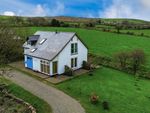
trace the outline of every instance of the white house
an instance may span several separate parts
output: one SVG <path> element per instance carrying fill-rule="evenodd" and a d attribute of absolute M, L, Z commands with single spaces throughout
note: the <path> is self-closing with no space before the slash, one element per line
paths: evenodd
<path fill-rule="evenodd" d="M 52 32 L 38 31 L 33 35 L 28 37 L 27 41 L 25 42 L 23 46 L 24 48 L 24 58 L 25 67 L 26 67 L 35 71 L 37 71 L 51 76 L 57 74 L 63 74 L 65 71 L 65 64 L 74 70 L 75 70 L 83 67 L 82 66 L 83 61 L 87 61 L 88 51 L 87 46 L 81 40 L 77 35 L 76 33 L 70 32 Z"/>

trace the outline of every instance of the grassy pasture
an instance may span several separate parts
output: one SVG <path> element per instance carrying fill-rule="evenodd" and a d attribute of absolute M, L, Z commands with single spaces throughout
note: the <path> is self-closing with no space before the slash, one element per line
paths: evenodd
<path fill-rule="evenodd" d="M 56 86 L 73 97 L 80 101 L 88 113 L 148 113 L 150 112 L 149 108 L 150 102 L 149 96 L 150 98 L 149 92 L 150 94 L 149 86 L 150 88 L 150 81 L 141 79 L 137 81 L 133 76 L 133 75 L 126 74 L 121 72 L 110 69 L 104 68 L 95 71 L 93 76 L 88 76 L 88 74 L 86 74 L 82 76 L 60 84 Z M 147 59 L 147 66 L 149 66 L 150 68 L 150 43 L 149 45 L 150 39 L 148 38 L 119 34 L 112 33 L 93 30 L 90 30 L 74 28 L 40 27 L 28 27 L 26 28 L 19 28 L 18 32 L 24 30 L 22 29 L 26 29 L 28 30 L 28 34 L 32 34 L 38 30 L 45 31 L 56 31 L 77 32 L 77 33 L 81 38 L 88 46 L 89 48 L 89 52 L 98 55 L 102 55 L 111 57 L 116 53 L 120 51 L 130 51 L 136 49 L 142 49 L 146 53 Z M 98 105 L 92 105 L 89 101 L 89 97 L 92 92 L 94 92 L 99 95 L 100 99 L 100 101 Z M 106 101 L 105 100 L 109 102 L 110 107 L 110 111 L 104 111 L 102 107 L 102 101 Z"/>
<path fill-rule="evenodd" d="M 150 36 L 150 29 L 148 30 L 149 29 L 145 30 L 122 30 L 120 31 L 125 33 L 129 31 L 130 32 L 132 32 L 137 35 L 141 35 L 141 33 L 144 33 L 144 35 L 149 36 Z"/>
<path fill-rule="evenodd" d="M 108 56 L 112 57 L 115 53 L 122 51 L 131 51 L 135 49 L 142 49 L 146 53 L 147 59 L 147 66 L 150 67 L 150 38 L 146 38 L 138 36 L 133 36 L 120 34 L 105 32 L 93 30 L 89 30 L 76 28 L 69 28 L 51 27 L 28 27 L 24 28 L 20 28 L 16 31 L 21 32 L 25 31 L 22 29 L 24 29 L 28 30 L 28 34 L 32 35 L 34 33 L 39 30 L 48 31 L 61 31 L 72 32 L 76 32 L 81 38 L 88 46 L 89 48 L 89 52 L 98 55 Z"/>
<path fill-rule="evenodd" d="M 102 68 L 97 70 L 93 73 L 93 76 L 90 76 L 87 74 L 84 75 L 66 82 L 57 85 L 57 87 L 73 97 L 80 101 L 83 106 L 86 110 L 86 113 L 149 113 L 150 111 L 149 107 L 150 105 L 150 88 L 149 90 L 150 85 L 150 81 L 148 80 L 142 80 L 144 79 L 137 80 L 131 75 L 126 74 L 118 71 L 106 68 Z M 100 102 L 96 105 L 91 104 L 89 100 L 90 96 L 93 92 L 97 94 L 99 96 L 99 100 Z M 109 104 L 110 110 L 108 111 L 103 109 L 102 104 L 103 101 L 107 101 Z"/>

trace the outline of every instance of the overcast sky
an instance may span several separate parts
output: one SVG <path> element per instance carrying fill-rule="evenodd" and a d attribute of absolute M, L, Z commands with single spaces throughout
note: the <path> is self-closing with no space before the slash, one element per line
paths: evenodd
<path fill-rule="evenodd" d="M 9 15 L 14 16 L 12 15 L 23 16 L 73 16 L 77 17 L 104 18 L 134 18 L 138 19 L 149 20 L 150 22 L 150 0 L 0 0 L 0 14 L 3 15 Z"/>

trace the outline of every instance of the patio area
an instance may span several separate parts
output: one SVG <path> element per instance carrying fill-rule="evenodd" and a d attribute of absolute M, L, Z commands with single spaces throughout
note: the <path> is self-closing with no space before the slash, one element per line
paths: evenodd
<path fill-rule="evenodd" d="M 29 75 L 31 75 L 35 77 L 37 77 L 45 81 L 47 81 L 53 84 L 57 84 L 62 82 L 73 78 L 78 76 L 83 75 L 83 74 L 88 72 L 88 70 L 82 69 L 77 70 L 75 71 L 75 75 L 73 76 L 59 75 L 58 75 L 51 77 L 47 75 L 34 71 L 24 67 L 23 61 L 17 61 L 19 62 L 15 62 L 8 65 L 16 69 L 25 73 Z"/>

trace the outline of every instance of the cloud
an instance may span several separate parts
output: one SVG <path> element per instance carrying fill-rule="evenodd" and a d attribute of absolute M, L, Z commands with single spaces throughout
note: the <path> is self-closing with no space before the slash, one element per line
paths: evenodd
<path fill-rule="evenodd" d="M 2 0 L 0 6 L 0 10 L 3 10 L 3 12 L 1 11 L 0 11 L 1 13 L 0 14 L 4 14 L 2 13 L 8 10 L 16 12 L 16 15 L 21 16 L 52 16 L 63 15 L 64 13 L 65 7 L 63 3 L 58 1 L 54 2 L 48 2 L 41 4 L 40 5 L 37 1 L 37 5 L 36 3 L 26 2 L 23 0 L 22 1 L 18 0 Z"/>
<path fill-rule="evenodd" d="M 123 0 L 113 0 L 113 1 L 112 5 L 111 5 L 103 10 L 102 12 L 100 9 L 99 13 L 99 17 L 108 18 L 134 18 L 139 19 L 150 20 L 150 1 L 146 0 L 125 0 L 127 1 Z"/>
<path fill-rule="evenodd" d="M 0 5 L 0 14 L 4 14 L 4 12 L 8 12 L 6 11 L 12 12 L 16 15 L 21 16 L 63 16 L 61 15 L 68 16 L 88 17 L 92 18 L 96 17 L 107 18 L 135 18 L 139 19 L 150 20 L 150 0 L 54 0 L 56 1 L 48 0 L 42 0 L 32 1 L 32 2 L 29 0 L 1 0 Z"/>
<path fill-rule="evenodd" d="M 148 8 L 149 10 L 150 8 L 150 0 L 140 0 L 140 1 L 144 7 Z"/>
<path fill-rule="evenodd" d="M 48 15 L 51 16 L 58 16 L 59 14 L 59 16 L 64 14 L 65 12 L 65 7 L 63 3 L 62 2 L 58 2 L 58 0 L 54 5 L 54 7 L 50 7 L 46 6 L 48 7 L 47 10 L 49 12 Z"/>
<path fill-rule="evenodd" d="M 33 8 L 33 15 L 36 16 L 46 16 L 46 9 L 44 9 L 44 7 L 40 4 L 38 4 L 35 8 L 34 10 Z"/>
<path fill-rule="evenodd" d="M 5 11 L 3 14 L 3 15 L 8 16 L 15 16 L 16 14 L 14 12 L 10 11 Z"/>

